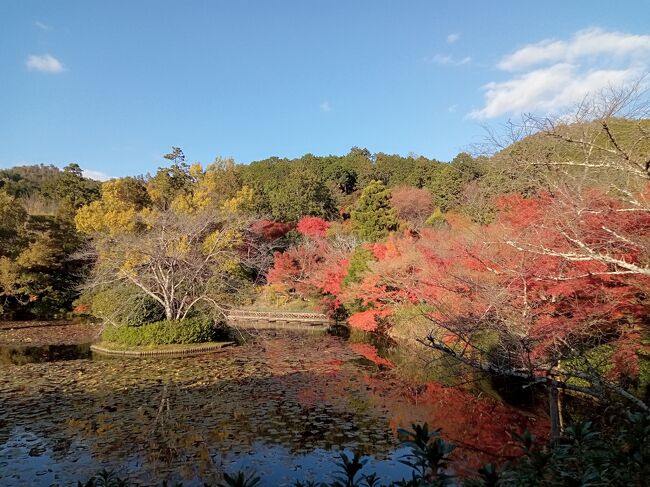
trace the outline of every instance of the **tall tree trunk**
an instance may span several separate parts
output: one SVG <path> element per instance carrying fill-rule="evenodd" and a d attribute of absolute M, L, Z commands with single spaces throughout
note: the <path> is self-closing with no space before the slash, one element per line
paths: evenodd
<path fill-rule="evenodd" d="M 549 397 L 549 412 L 551 423 L 550 441 L 552 445 L 557 445 L 559 441 L 561 432 L 561 423 L 559 401 L 559 397 L 557 385 L 552 379 L 547 385 Z"/>

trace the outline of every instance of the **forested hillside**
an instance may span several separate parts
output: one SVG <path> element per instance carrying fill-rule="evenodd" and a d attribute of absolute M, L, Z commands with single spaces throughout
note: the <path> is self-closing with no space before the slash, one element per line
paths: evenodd
<path fill-rule="evenodd" d="M 60 170 L 53 166 L 22 166 L 0 171 L 0 314 L 16 318 L 43 317 L 60 317 L 71 310 L 72 303 L 79 293 L 79 285 L 85 279 L 89 263 L 76 255 L 86 241 L 74 227 L 74 215 L 79 208 L 98 198 L 100 194 L 100 183 L 83 177 L 79 165 L 71 164 Z"/>

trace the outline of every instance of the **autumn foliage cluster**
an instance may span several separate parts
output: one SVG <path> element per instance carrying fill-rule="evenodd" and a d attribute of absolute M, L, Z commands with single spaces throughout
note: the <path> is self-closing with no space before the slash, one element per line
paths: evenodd
<path fill-rule="evenodd" d="M 649 351 L 641 339 L 650 309 L 648 298 L 650 279 L 647 270 L 650 229 L 650 214 L 643 211 L 626 211 L 623 203 L 596 189 L 589 189 L 577 198 L 541 192 L 535 196 L 526 198 L 519 194 L 503 195 L 494 200 L 499 213 L 491 225 L 480 225 L 459 214 L 447 214 L 445 227 L 422 227 L 417 233 L 407 230 L 392 233 L 385 241 L 361 244 L 353 250 L 342 250 L 331 235 L 305 231 L 303 243 L 277 255 L 267 280 L 298 298 L 317 298 L 332 316 L 345 317 L 350 326 L 367 331 L 389 331 L 393 313 L 403 306 L 418 306 L 431 323 L 432 337 L 452 350 L 470 345 L 501 365 L 541 374 L 564 360 L 584 356 L 599 347 L 608 347 L 608 364 L 586 364 L 585 367 L 603 366 L 609 378 L 631 380 L 639 375 L 639 356 Z M 647 188 L 635 197 L 646 200 L 650 195 Z"/>
<path fill-rule="evenodd" d="M 71 166 L 57 176 L 58 183 L 50 188 L 41 181 L 59 173 L 53 168 L 9 170 L 0 175 L 0 295 L 6 314 L 54 302 L 63 310 L 80 294 L 71 284 L 79 267 L 89 276 L 77 307 L 115 324 L 140 323 L 160 318 L 181 319 L 229 305 L 252 304 L 260 284 L 287 299 L 322 307 L 331 317 L 363 330 L 392 334 L 405 308 L 427 322 L 429 334 L 419 339 L 473 367 L 520 377 L 553 377 L 577 391 L 596 376 L 629 388 L 647 370 L 650 260 L 650 121 L 639 117 L 626 119 L 622 103 L 607 106 L 579 110 L 576 122 L 542 120 L 534 123 L 527 136 L 487 157 L 462 153 L 446 164 L 420 157 L 393 156 L 354 147 L 346 156 L 317 157 L 309 154 L 294 160 L 272 158 L 242 166 L 219 158 L 209 165 L 187 164 L 179 147 L 163 157 L 171 164 L 152 175 L 114 179 L 100 185 L 83 178 L 78 167 Z"/>

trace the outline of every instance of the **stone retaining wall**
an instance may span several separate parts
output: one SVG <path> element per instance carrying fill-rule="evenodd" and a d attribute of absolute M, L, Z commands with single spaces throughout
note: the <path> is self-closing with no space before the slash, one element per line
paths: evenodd
<path fill-rule="evenodd" d="M 225 347 L 233 345 L 235 342 L 225 342 L 209 346 L 189 346 L 185 348 L 170 349 L 148 350 L 137 351 L 135 350 L 118 350 L 106 348 L 99 345 L 91 345 L 90 348 L 92 351 L 100 354 L 116 356 L 145 357 L 162 356 L 187 356 L 211 353 L 218 351 Z"/>

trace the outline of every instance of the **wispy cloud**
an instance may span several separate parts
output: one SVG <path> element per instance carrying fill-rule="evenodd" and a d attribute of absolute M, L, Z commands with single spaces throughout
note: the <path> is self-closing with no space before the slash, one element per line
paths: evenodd
<path fill-rule="evenodd" d="M 457 104 L 453 104 L 447 108 L 447 111 L 450 113 L 455 113 L 457 111 L 458 107 L 458 105 Z"/>
<path fill-rule="evenodd" d="M 100 171 L 98 171 L 87 169 L 83 169 L 82 171 L 84 177 L 92 179 L 101 181 L 105 181 L 111 178 L 110 176 Z"/>
<path fill-rule="evenodd" d="M 584 98 L 588 93 L 595 93 L 612 86 L 620 86 L 635 81 L 650 68 L 650 36 L 628 34 L 593 28 L 575 33 L 569 40 L 547 39 L 537 43 L 527 45 L 502 58 L 496 67 L 505 72 L 512 73 L 509 80 L 487 83 L 483 88 L 485 93 L 485 103 L 483 107 L 470 113 L 470 117 L 477 119 L 486 119 L 508 114 L 530 112 L 555 113 L 567 108 Z"/>
<path fill-rule="evenodd" d="M 319 106 L 321 111 L 326 112 L 330 112 L 332 111 L 332 107 L 329 101 L 323 101 Z"/>
<path fill-rule="evenodd" d="M 547 62 L 562 62 L 575 63 L 590 57 L 605 57 L 616 59 L 635 58 L 639 59 L 650 54 L 650 35 L 635 35 L 616 32 L 608 32 L 602 29 L 594 28 L 577 32 L 569 41 L 548 39 L 537 43 L 528 45 L 503 58 L 498 64 L 499 69 L 509 71 L 517 71 Z"/>
<path fill-rule="evenodd" d="M 425 58 L 425 62 L 441 65 L 446 65 L 459 66 L 467 64 L 471 62 L 472 59 L 469 55 L 459 59 L 450 54 L 435 54 L 434 56 Z"/>
<path fill-rule="evenodd" d="M 461 38 L 461 34 L 459 33 L 452 33 L 448 35 L 446 39 L 447 41 L 447 43 L 452 44 L 459 40 Z"/>
<path fill-rule="evenodd" d="M 57 59 L 49 54 L 42 55 L 30 55 L 26 61 L 26 66 L 29 70 L 33 70 L 48 73 L 57 74 L 65 71 L 63 64 Z"/>
<path fill-rule="evenodd" d="M 53 27 L 49 25 L 44 23 L 37 20 L 37 21 L 34 22 L 34 25 L 42 30 L 49 31 L 53 30 Z"/>

